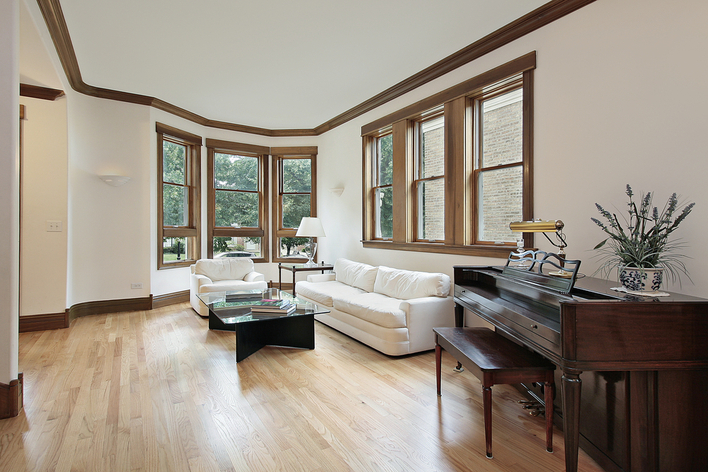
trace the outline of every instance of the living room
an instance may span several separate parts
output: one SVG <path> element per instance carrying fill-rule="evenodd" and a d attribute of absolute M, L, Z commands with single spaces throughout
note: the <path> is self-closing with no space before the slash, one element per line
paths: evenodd
<path fill-rule="evenodd" d="M 582 272 L 590 276 L 600 264 L 593 249 L 603 237 L 590 218 L 596 216 L 595 202 L 624 211 L 626 183 L 638 191 L 653 191 L 661 202 L 675 191 L 686 201 L 696 202 L 694 213 L 681 227 L 682 252 L 695 256 L 685 261 L 691 281 L 666 286 L 668 290 L 704 297 L 708 271 L 700 257 L 700 234 L 707 234 L 708 191 L 703 184 L 708 95 L 703 84 L 708 68 L 703 58 L 708 39 L 704 26 L 708 11 L 704 2 L 686 0 L 679 3 L 597 0 L 318 135 L 276 137 L 205 126 L 159 108 L 89 96 L 72 89 L 37 2 L 19 1 L 18 22 L 3 19 L 19 32 L 18 72 L 23 82 L 64 91 L 64 96 L 52 101 L 26 97 L 12 98 L 12 103 L 26 106 L 23 134 L 25 176 L 34 175 L 23 190 L 23 214 L 20 317 L 63 315 L 68 308 L 86 303 L 168 297 L 189 290 L 189 268 L 158 270 L 156 122 L 207 138 L 270 147 L 317 146 L 317 212 L 327 236 L 319 239 L 318 260 L 332 262 L 341 257 L 369 264 L 452 274 L 453 265 L 500 265 L 503 259 L 455 252 L 447 253 L 370 248 L 363 246 L 362 127 L 370 123 L 535 51 L 533 139 L 533 218 L 564 220 L 568 258 L 583 260 Z M 16 350 L 17 314 L 10 295 L 0 311 L 1 332 L 16 334 L 0 343 Z M 3 351 L 0 357 L 0 384 L 17 379 L 17 353 Z M 125 174 L 131 179 L 121 187 L 109 187 L 96 176 L 106 174 Z M 268 281 L 278 281 L 277 262 L 256 264 Z M 4 293 L 15 287 L 13 271 L 7 268 L 2 275 Z M 46 221 L 62 221 L 61 232 L 46 232 Z M 13 174 L 12 152 L 3 162 L 2 174 Z M 4 240 L 11 240 L 15 226 L 2 221 Z M 544 250 L 554 249 L 538 236 L 534 243 Z M 10 207 L 11 194 L 3 194 L 4 206 Z M 202 254 L 206 254 L 207 237 L 202 237 Z M 2 64 L 14 60 L 2 52 Z M 311 128 L 320 122 L 292 126 Z M 31 291 L 41 285 L 41 298 Z M 10 254 L 3 265 L 12 268 Z"/>

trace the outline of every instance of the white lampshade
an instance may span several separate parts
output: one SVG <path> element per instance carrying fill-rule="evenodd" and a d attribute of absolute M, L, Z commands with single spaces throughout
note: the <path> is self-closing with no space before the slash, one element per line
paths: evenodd
<path fill-rule="evenodd" d="M 319 218 L 313 217 L 303 217 L 300 225 L 296 234 L 297 237 L 322 237 L 326 236 L 323 228 Z"/>

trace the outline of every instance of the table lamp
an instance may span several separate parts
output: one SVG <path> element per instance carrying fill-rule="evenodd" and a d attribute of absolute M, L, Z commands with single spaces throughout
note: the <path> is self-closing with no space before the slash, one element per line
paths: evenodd
<path fill-rule="evenodd" d="M 318 263 L 314 262 L 314 258 L 317 247 L 317 245 L 314 241 L 314 237 L 326 237 L 325 233 L 319 218 L 313 217 L 303 217 L 296 233 L 296 237 L 309 237 L 309 244 L 310 248 L 309 259 L 307 263 L 305 263 L 305 267 L 314 267 Z"/>

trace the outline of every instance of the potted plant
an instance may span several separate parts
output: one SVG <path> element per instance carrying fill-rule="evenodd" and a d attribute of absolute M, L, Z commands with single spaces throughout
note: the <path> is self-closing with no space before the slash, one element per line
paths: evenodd
<path fill-rule="evenodd" d="M 661 211 L 656 207 L 652 207 L 652 192 L 644 193 L 637 207 L 631 187 L 627 184 L 626 193 L 629 198 L 628 209 L 628 217 L 623 218 L 624 228 L 617 215 L 606 210 L 596 202 L 596 206 L 606 223 L 595 218 L 591 219 L 609 236 L 593 248 L 600 251 L 602 263 L 596 272 L 600 272 L 607 276 L 616 267 L 618 271 L 620 283 L 630 291 L 657 291 L 661 286 L 664 270 L 672 281 L 679 280 L 681 275 L 689 276 L 682 259 L 686 256 L 677 252 L 682 246 L 669 237 L 689 214 L 696 203 L 688 204 L 677 214 L 679 204 L 676 193 L 672 194 Z"/>

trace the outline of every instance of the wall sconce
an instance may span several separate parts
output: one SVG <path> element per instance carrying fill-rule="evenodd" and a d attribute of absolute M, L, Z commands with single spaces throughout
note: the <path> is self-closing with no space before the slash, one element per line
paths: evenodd
<path fill-rule="evenodd" d="M 330 188 L 329 191 L 330 192 L 336 196 L 340 197 L 344 190 L 344 188 L 342 187 L 338 187 L 336 188 Z"/>
<path fill-rule="evenodd" d="M 107 184 L 114 187 L 118 187 L 123 185 L 129 181 L 130 177 L 118 175 L 106 174 L 104 175 L 99 175 L 98 177 Z"/>

